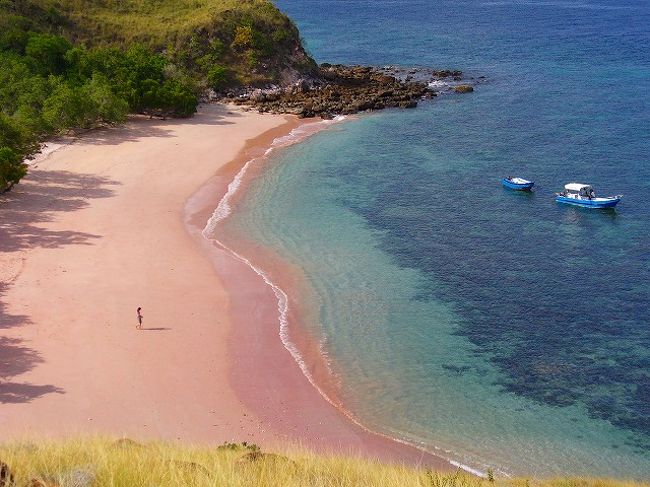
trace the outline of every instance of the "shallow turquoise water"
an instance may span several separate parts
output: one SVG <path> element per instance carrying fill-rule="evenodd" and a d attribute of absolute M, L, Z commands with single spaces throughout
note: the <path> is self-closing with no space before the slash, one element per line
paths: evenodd
<path fill-rule="evenodd" d="M 384 112 L 341 123 L 272 158 L 225 224 L 228 232 L 257 240 L 304 269 L 311 290 L 305 296 L 318 319 L 306 324 L 320 337 L 335 373 L 342 377 L 344 405 L 371 428 L 424 445 L 473 468 L 496 468 L 510 473 L 616 475 L 650 479 L 650 209 L 650 169 L 647 162 L 650 146 L 650 9 L 646 2 L 491 2 L 306 1 L 278 2 L 296 21 L 318 61 L 462 68 L 468 75 L 488 77 L 471 96 L 445 95 L 412 111 Z M 558 206 L 551 194 L 573 180 L 590 182 L 601 192 L 626 194 L 616 212 L 596 212 Z M 504 191 L 497 180 L 507 173 L 536 179 L 538 190 L 530 195 Z"/>

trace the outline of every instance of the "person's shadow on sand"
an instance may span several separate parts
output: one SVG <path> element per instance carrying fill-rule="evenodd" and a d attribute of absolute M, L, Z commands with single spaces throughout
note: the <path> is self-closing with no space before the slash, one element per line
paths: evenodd
<path fill-rule="evenodd" d="M 171 328 L 161 327 L 153 327 L 145 328 L 144 327 L 137 329 L 140 331 L 168 331 L 172 330 Z"/>

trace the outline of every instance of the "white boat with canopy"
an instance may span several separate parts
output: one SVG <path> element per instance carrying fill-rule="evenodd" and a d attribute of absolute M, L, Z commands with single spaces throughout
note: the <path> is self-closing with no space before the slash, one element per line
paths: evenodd
<path fill-rule="evenodd" d="M 588 184 L 580 183 L 570 183 L 565 185 L 563 192 L 556 194 L 556 201 L 560 203 L 569 204 L 586 207 L 595 208 L 608 208 L 613 207 L 620 202 L 622 195 L 618 195 L 609 197 L 597 197 L 592 186 Z"/>

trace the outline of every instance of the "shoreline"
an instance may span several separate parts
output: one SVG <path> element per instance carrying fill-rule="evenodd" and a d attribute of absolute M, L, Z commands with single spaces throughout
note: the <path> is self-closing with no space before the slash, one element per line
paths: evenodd
<path fill-rule="evenodd" d="M 266 249 L 239 241 L 233 245 L 224 243 L 222 235 L 213 236 L 219 222 L 228 217 L 236 201 L 242 198 L 250 181 L 262 172 L 271 152 L 298 143 L 332 125 L 331 121 L 294 121 L 250 141 L 233 163 L 239 170 L 229 166 L 223 169 L 188 201 L 186 216 L 189 231 L 211 255 L 217 272 L 225 283 L 239 276 L 238 286 L 228 288 L 232 301 L 231 320 L 234 324 L 229 348 L 235 365 L 231 371 L 231 382 L 236 392 L 263 421 L 291 443 L 299 443 L 317 451 L 340 454 L 341 449 L 352 455 L 447 470 L 459 467 L 475 474 L 481 474 L 463 465 L 457 465 L 422 448 L 371 430 L 365 426 L 346 409 L 337 397 L 335 380 L 315 340 L 300 324 L 302 310 L 294 298 L 296 293 L 286 292 L 299 284 L 301 271 L 290 266 Z M 281 395 L 286 401 L 273 401 L 265 387 L 273 383 L 274 396 Z M 267 371 L 267 376 L 251 381 L 250 370 Z M 251 310 L 249 301 L 251 294 L 257 299 L 256 309 Z M 279 365 L 282 381 L 271 377 Z M 304 416 L 292 414 L 308 409 L 317 411 Z M 223 187 L 228 179 L 227 191 L 215 192 L 216 187 Z M 265 350 L 271 344 L 272 351 Z"/>
<path fill-rule="evenodd" d="M 221 105 L 204 105 L 194 118 L 185 120 L 131 120 L 124 126 L 92 131 L 35 161 L 28 177 L 2 198 L 3 212 L 0 222 L 0 326 L 4 330 L 0 343 L 0 425 L 6 440 L 105 435 L 214 444 L 246 441 L 281 450 L 301 445 L 317 451 L 356 455 L 447 470 L 452 469 L 448 461 L 361 428 L 328 402 L 308 380 L 278 336 L 278 300 L 273 292 L 250 267 L 214 247 L 202 234 L 206 222 L 245 163 L 266 153 L 275 139 L 282 145 L 291 131 L 315 123 L 292 117 L 245 112 Z M 144 330 L 135 331 L 135 307 L 143 306 Z M 231 201 L 236 201 L 244 191 L 232 191 Z"/>
<path fill-rule="evenodd" d="M 23 182 L 1 196 L 0 234 L 0 427 L 6 439 L 109 435 L 146 439 L 217 443 L 239 439 L 257 431 L 257 418 L 243 406 L 229 385 L 226 343 L 230 328 L 227 293 L 206 258 L 186 230 L 182 217 L 185 201 L 221 167 L 227 165 L 245 145 L 246 141 L 285 123 L 286 118 L 253 114 L 220 105 L 203 105 L 195 118 L 179 120 L 157 120 L 131 119 L 126 125 L 90 132 L 38 161 Z M 135 330 L 135 308 L 143 307 L 144 330 Z"/>

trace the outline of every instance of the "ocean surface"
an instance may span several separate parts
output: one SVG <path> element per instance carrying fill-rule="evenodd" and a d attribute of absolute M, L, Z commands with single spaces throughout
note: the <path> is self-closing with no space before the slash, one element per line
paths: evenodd
<path fill-rule="evenodd" d="M 340 396 L 346 408 L 369 428 L 428 449 L 471 468 L 513 474 L 585 474 L 650 479 L 650 13 L 648 0 L 451 1 L 339 0 L 279 0 L 275 3 L 295 20 L 310 52 L 320 62 L 458 68 L 478 83 L 474 94 L 443 94 L 413 110 L 378 112 L 349 119 L 264 159 L 265 170 L 248 184 L 245 196 L 216 231 L 253 240 L 305 271 L 306 283 L 300 297 L 312 312 L 304 324 L 318 340 L 341 384 Z M 585 210 L 555 204 L 552 195 L 570 181 L 592 183 L 599 194 L 625 194 L 616 211 Z M 508 174 L 536 180 L 536 191 L 526 195 L 502 189 L 498 180 Z"/>

